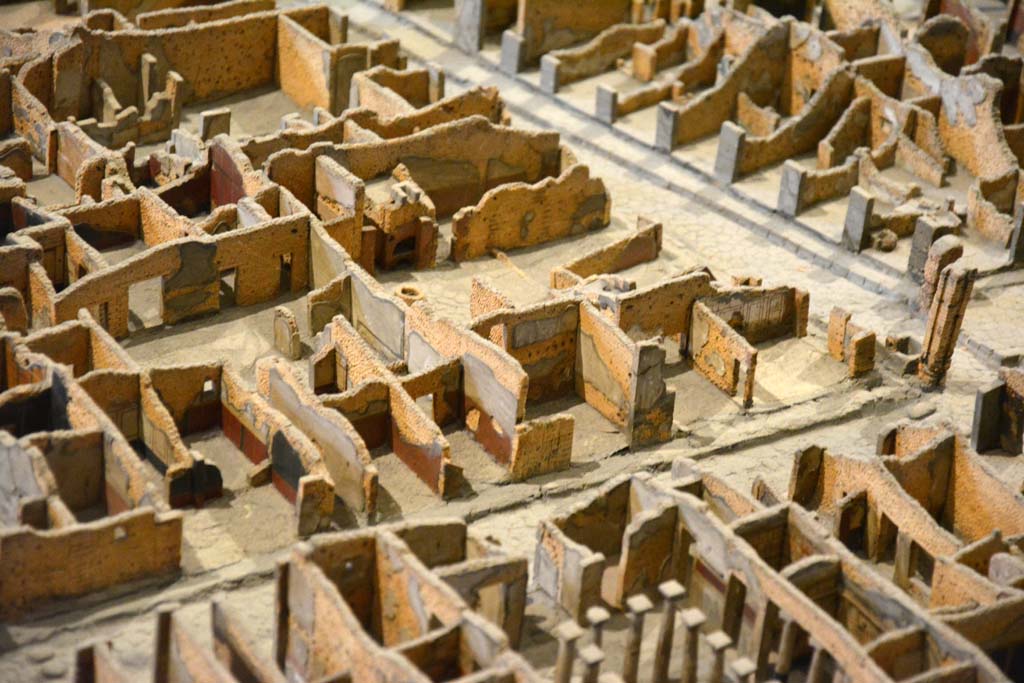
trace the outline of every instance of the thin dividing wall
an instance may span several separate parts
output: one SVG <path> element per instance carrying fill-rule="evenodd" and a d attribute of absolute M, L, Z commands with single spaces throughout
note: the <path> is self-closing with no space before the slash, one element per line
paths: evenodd
<path fill-rule="evenodd" d="M 493 123 L 501 123 L 504 119 L 504 106 L 497 88 L 477 86 L 468 90 L 441 99 L 416 109 L 389 116 L 362 106 L 346 110 L 340 118 L 346 122 L 347 138 L 354 138 L 358 129 L 375 134 L 384 140 L 411 135 L 419 130 L 425 130 L 434 126 L 455 121 L 477 115 L 482 116 Z"/>
<path fill-rule="evenodd" d="M 507 250 L 541 244 L 607 226 L 610 222 L 611 200 L 601 179 L 590 179 L 589 169 L 582 165 L 574 165 L 564 170 L 557 178 L 546 178 L 535 184 L 513 183 L 502 185 L 487 192 L 476 205 L 462 208 L 452 217 L 452 260 L 459 261 L 485 256 L 491 249 Z"/>
<path fill-rule="evenodd" d="M 740 93 L 745 93 L 755 104 L 764 105 L 774 100 L 782 87 L 786 68 L 789 30 L 786 24 L 777 24 L 766 28 L 758 26 L 756 40 L 748 45 L 722 82 L 700 93 L 680 107 L 663 105 L 659 111 L 659 125 L 657 145 L 660 149 L 668 150 L 718 132 L 724 122 L 734 117 Z M 731 54 L 730 45 L 732 26 L 726 26 L 726 51 Z"/>
<path fill-rule="evenodd" d="M 797 337 L 805 336 L 809 302 L 806 292 L 787 287 L 771 289 L 742 288 L 702 299 L 694 305 L 689 347 L 695 368 L 716 386 L 732 396 L 741 394 L 744 407 L 753 403 L 754 376 L 757 360 L 757 351 L 753 344 L 792 334 Z"/>
<path fill-rule="evenodd" d="M 605 274 L 614 274 L 639 264 L 655 260 L 660 253 L 663 229 L 661 223 L 651 223 L 641 217 L 635 233 L 604 247 L 595 250 L 563 265 L 552 269 L 550 276 L 550 285 L 552 289 L 568 289 L 581 284 L 588 278 Z"/>
<path fill-rule="evenodd" d="M 503 34 L 502 59 L 503 64 L 515 64 L 518 70 L 535 64 L 544 53 L 590 39 L 606 28 L 629 19 L 631 3 L 627 0 L 595 0 L 587 4 L 586 11 L 580 11 L 579 5 L 559 0 L 520 0 L 514 30 L 510 29 Z"/>
<path fill-rule="evenodd" d="M 7 620 L 30 602 L 72 596 L 141 578 L 175 571 L 179 565 L 182 522 L 180 514 L 171 512 L 144 475 L 138 458 L 110 420 L 64 367 L 52 363 L 44 356 L 31 352 L 10 338 L 11 345 L 6 376 L 8 386 L 49 379 L 53 392 L 66 398 L 65 413 L 56 425 L 80 435 L 102 433 L 102 482 L 108 517 L 86 525 L 75 524 L 47 530 L 21 527 L 0 531 L 0 551 L 5 579 L 0 585 L 0 611 Z"/>
<path fill-rule="evenodd" d="M 107 150 L 92 140 L 76 125 L 66 121 L 56 124 L 56 142 L 55 165 L 52 170 L 71 187 L 75 190 L 76 200 L 80 200 L 86 196 L 99 200 L 102 194 L 101 185 L 109 161 L 118 153 Z"/>
<path fill-rule="evenodd" d="M 642 478 L 625 475 L 606 483 L 591 498 L 576 505 L 558 517 L 542 521 L 539 528 L 533 578 L 535 585 L 550 596 L 573 618 L 582 623 L 588 608 L 606 602 L 621 610 L 623 600 L 633 594 L 650 592 L 662 581 L 672 579 L 685 581 L 685 565 L 680 563 L 680 554 L 675 546 L 677 518 L 671 502 L 645 491 L 647 485 Z M 613 577 L 605 591 L 602 577 L 608 571 Z"/>
<path fill-rule="evenodd" d="M 529 378 L 528 399 L 536 401 L 552 399 L 571 393 L 574 387 L 574 378 L 577 353 L 577 332 L 579 325 L 579 304 L 572 299 L 538 304 L 529 308 L 499 310 L 472 322 L 470 328 L 502 348 L 523 367 Z"/>
<path fill-rule="evenodd" d="M 283 645 L 286 675 L 314 681 L 341 672 L 348 672 L 354 680 L 378 683 L 400 680 L 416 683 L 429 683 L 429 677 L 416 671 L 405 657 L 381 647 L 366 633 L 352 609 L 326 574 L 310 560 L 302 557 L 293 557 L 288 563 L 287 582 L 305 590 L 289 590 L 287 594 L 277 596 L 283 614 L 300 613 L 310 615 L 303 623 L 293 619 L 281 626 L 285 639 Z"/>
<path fill-rule="evenodd" d="M 619 23 L 602 30 L 596 37 L 581 45 L 555 50 L 546 54 L 541 61 L 541 73 L 542 87 L 553 92 L 561 86 L 600 74 L 614 68 L 619 60 L 624 60 L 631 56 L 636 46 L 658 41 L 665 33 L 666 25 L 663 19 L 645 23 Z"/>
<path fill-rule="evenodd" d="M 279 16 L 277 30 L 277 54 L 276 79 L 282 90 L 300 107 L 321 107 L 334 114 L 340 113 L 348 104 L 348 90 L 353 70 L 366 65 L 365 50 L 350 54 L 352 46 L 329 44 L 323 34 L 317 35 L 312 30 L 287 16 Z"/>
<path fill-rule="evenodd" d="M 443 96 L 443 72 L 432 72 L 427 69 L 408 69 L 401 71 L 386 66 L 378 66 L 355 75 L 352 80 L 352 88 L 356 95 L 354 104 L 372 111 L 382 118 L 390 119 L 414 112 L 419 109 L 434 103 Z"/>
<path fill-rule="evenodd" d="M 336 494 L 351 510 L 364 513 L 372 518 L 376 511 L 378 481 L 377 467 L 372 464 L 369 453 L 363 441 L 352 425 L 338 412 L 324 407 L 312 392 L 301 383 L 284 363 L 277 359 L 259 363 L 257 370 L 258 391 L 278 411 L 299 428 L 320 451 L 320 455 L 334 484 Z"/>
<path fill-rule="evenodd" d="M 11 80 L 12 92 L 12 108 L 15 114 L 13 123 L 15 132 L 21 137 L 28 141 L 34 157 L 45 165 L 48 172 L 55 172 L 57 164 L 57 127 L 45 107 L 17 77 Z"/>
<path fill-rule="evenodd" d="M 502 180 L 496 168 L 515 168 L 525 181 L 533 183 L 545 177 L 556 175 L 561 170 L 561 152 L 558 133 L 525 131 L 495 125 L 482 116 L 472 116 L 465 119 L 439 125 L 412 135 L 381 141 L 318 146 L 302 152 L 287 150 L 271 155 L 264 167 L 268 177 L 291 191 L 299 201 L 310 207 L 313 198 L 314 158 L 327 153 L 360 179 L 367 180 L 392 172 L 403 160 L 420 158 L 436 162 L 461 162 L 474 170 L 473 192 L 478 197 Z"/>
<path fill-rule="evenodd" d="M 199 453 L 186 448 L 174 417 L 166 407 L 159 393 L 154 387 L 151 374 L 141 375 L 139 395 L 141 446 L 147 459 L 163 477 L 166 496 L 172 507 L 201 506 L 205 501 L 219 497 L 222 493 L 222 478 L 218 468 L 208 462 Z"/>
<path fill-rule="evenodd" d="M 472 332 L 434 315 L 425 304 L 420 303 L 408 308 L 406 315 L 406 359 L 410 373 L 418 373 L 451 358 L 461 358 L 463 370 L 463 401 L 462 412 L 466 417 L 466 425 L 487 451 L 500 463 L 509 462 L 515 451 L 515 437 L 517 424 L 525 415 L 528 386 L 528 376 L 517 361 L 499 347 Z"/>
<path fill-rule="evenodd" d="M 305 536 L 326 528 L 333 512 L 335 502 L 334 485 L 316 446 L 281 413 L 276 410 L 260 395 L 247 389 L 233 370 L 226 367 L 222 370 L 220 396 L 222 431 L 251 462 L 257 465 L 270 459 L 272 483 L 284 497 L 295 505 L 298 536 Z"/>
<path fill-rule="evenodd" d="M 665 354 L 656 344 L 634 342 L 588 302 L 583 302 L 579 308 L 579 337 L 575 373 L 576 393 L 599 412 L 625 432 L 632 448 L 665 441 L 670 438 L 675 399 L 675 393 L 668 390 L 663 379 Z"/>
<path fill-rule="evenodd" d="M 220 663 L 211 651 L 201 646 L 184 627 L 174 615 L 162 610 L 158 615 L 156 648 L 157 652 L 154 676 L 155 683 L 231 683 L 236 680 Z"/>
<path fill-rule="evenodd" d="M 375 353 L 347 320 L 338 316 L 326 330 L 321 343 L 334 342 L 338 364 L 346 369 L 345 385 L 355 387 L 368 383 L 383 383 L 388 409 L 385 418 L 392 450 L 406 465 L 438 495 L 446 496 L 455 494 L 461 482 L 461 471 L 450 462 L 450 446 L 438 426 L 424 413 L 391 372 L 380 363 Z"/>
<path fill-rule="evenodd" d="M 1011 539 L 1024 536 L 1024 500 L 1000 481 L 970 448 L 966 439 L 945 425 L 922 429 L 906 424 L 899 424 L 890 437 L 895 441 L 892 449 L 886 448 L 882 462 L 908 493 L 920 502 L 936 521 L 968 543 L 984 538 L 994 529 L 999 529 L 1005 538 Z M 944 479 L 945 485 L 936 485 Z"/>
<path fill-rule="evenodd" d="M 295 215 L 274 219 L 265 223 L 220 234 L 213 238 L 185 238 L 168 241 L 113 266 L 89 275 L 54 295 L 53 303 L 57 322 L 76 317 L 79 309 L 88 308 L 99 322 L 117 339 L 128 335 L 128 290 L 132 284 L 156 277 L 162 278 L 162 320 L 169 323 L 221 310 L 218 296 L 220 273 L 230 269 L 236 270 L 235 301 L 238 306 L 253 305 L 276 297 L 280 290 L 281 271 L 287 261 L 290 267 L 289 291 L 299 291 L 307 286 L 309 275 L 309 215 Z"/>
<path fill-rule="evenodd" d="M 612 320 L 635 341 L 661 336 L 679 339 L 681 348 L 685 348 L 688 343 L 693 305 L 700 298 L 713 295 L 718 291 L 710 274 L 699 271 L 663 281 L 613 297 L 603 297 L 599 300 L 600 308 L 609 312 Z"/>
<path fill-rule="evenodd" d="M 151 10 L 139 13 L 135 18 L 134 24 L 141 30 L 154 30 L 185 26 L 191 23 L 201 24 L 235 17 L 256 12 L 271 11 L 275 9 L 275 0 L 234 0 L 227 2 L 219 2 L 215 4 Z"/>

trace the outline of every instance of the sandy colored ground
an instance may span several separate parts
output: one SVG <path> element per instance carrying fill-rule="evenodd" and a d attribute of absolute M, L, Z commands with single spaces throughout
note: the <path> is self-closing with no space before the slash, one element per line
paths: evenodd
<path fill-rule="evenodd" d="M 509 262 L 531 281 L 524 298 L 544 289 L 550 268 L 626 234 L 640 213 L 665 223 L 664 252 L 658 261 L 626 273 L 648 283 L 695 265 L 708 265 L 721 280 L 734 275 L 761 275 L 767 284 L 791 284 L 811 292 L 811 334 L 760 348 L 754 409 L 746 411 L 681 362 L 671 367 L 667 381 L 677 393 L 675 420 L 678 437 L 669 444 L 635 453 L 624 452 L 624 438 L 606 420 L 576 398 L 529 407 L 528 418 L 567 410 L 576 420 L 572 469 L 513 485 L 464 430 L 448 432 L 454 463 L 465 468 L 472 491 L 444 505 L 392 454 L 378 454 L 385 520 L 457 515 L 471 520 L 475 531 L 499 541 L 508 551 L 533 558 L 537 523 L 622 472 L 653 471 L 662 476 L 676 457 L 699 457 L 703 466 L 744 490 L 760 475 L 781 494 L 786 490 L 793 453 L 814 443 L 847 454 L 872 455 L 879 430 L 902 418 L 948 420 L 963 431 L 969 429 L 976 386 L 990 381 L 998 370 L 991 357 L 959 349 L 944 392 L 927 395 L 899 378 L 875 376 L 869 382 L 851 383 L 825 352 L 824 325 L 831 307 L 840 305 L 853 312 L 855 321 L 880 333 L 920 333 L 924 326 L 901 305 L 907 285 L 754 208 L 728 190 L 709 185 L 670 160 L 531 89 L 528 82 L 498 73 L 489 58 L 470 58 L 368 2 L 342 1 L 355 24 L 400 38 L 415 67 L 420 59 L 441 62 L 449 72 L 449 93 L 476 84 L 499 85 L 517 126 L 554 128 L 607 185 L 613 200 L 614 224 L 593 234 L 509 254 Z M 183 573 L 174 580 L 134 586 L 52 606 L 24 623 L 0 625 L 0 681 L 33 681 L 59 678 L 67 672 L 74 646 L 90 638 L 111 638 L 118 659 L 137 680 L 146 678 L 153 637 L 153 608 L 177 600 L 194 632 L 208 642 L 208 599 L 220 591 L 270 653 L 273 559 L 291 543 L 292 510 L 271 487 L 248 487 L 240 454 L 217 432 L 191 436 L 189 444 L 215 461 L 225 474 L 226 496 L 203 509 L 186 512 Z M 309 354 L 305 301 L 301 295 L 174 326 L 141 330 L 124 343 L 130 355 L 144 365 L 156 365 L 217 359 L 230 362 L 251 382 L 255 361 L 274 352 L 271 325 L 274 305 L 285 305 L 295 313 Z M 457 266 L 443 261 L 433 271 L 384 273 L 378 278 L 390 288 L 414 282 L 442 315 L 464 322 L 469 321 L 469 284 L 474 275 L 515 282 L 504 259 L 487 258 Z M 1018 300 L 1024 278 L 1012 275 L 978 286 L 985 295 L 969 308 L 967 332 L 1001 349 L 1020 347 Z M 232 106 L 234 135 L 271 131 L 294 107 L 280 91 L 266 90 L 186 110 L 184 126 L 195 129 L 199 111 L 222 105 Z M 546 632 L 557 620 L 542 596 L 532 594 L 524 651 L 542 669 L 554 663 L 554 645 Z M 0 8 L 0 26 L 51 24 L 42 2 Z M 1024 459 L 989 456 L 985 460 L 1016 488 L 1024 478 Z M 34 181 L 29 190 L 46 203 L 64 200 L 69 189 L 48 178 Z M 131 303 L 141 328 L 151 316 L 154 298 L 143 288 Z M 444 2 L 429 0 L 422 11 L 432 22 L 444 24 Z M 802 252 L 765 237 L 770 228 L 801 247 Z M 612 643 L 624 636 L 621 619 L 609 631 Z M 714 153 L 714 143 L 699 143 L 693 154 Z M 848 264 L 848 277 L 836 275 L 835 263 Z M 621 648 L 612 647 L 609 664 L 615 668 Z M 304 375 L 306 359 L 294 363 Z M 643 174 L 622 160 L 642 165 Z"/>

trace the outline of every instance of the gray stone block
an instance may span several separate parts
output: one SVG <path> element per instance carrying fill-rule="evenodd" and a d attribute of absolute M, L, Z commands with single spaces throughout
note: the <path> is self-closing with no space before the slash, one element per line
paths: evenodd
<path fill-rule="evenodd" d="M 731 184 L 739 178 L 739 167 L 746 136 L 745 130 L 737 124 L 731 121 L 726 121 L 722 126 L 720 134 L 714 169 L 716 178 L 722 182 Z"/>
<path fill-rule="evenodd" d="M 788 159 L 784 164 L 777 206 L 778 211 L 788 217 L 796 217 L 803 209 L 801 198 L 802 187 L 806 173 L 799 163 Z"/>
<path fill-rule="evenodd" d="M 598 85 L 596 93 L 596 117 L 603 122 L 610 124 L 614 123 L 617 118 L 617 101 L 618 95 L 616 91 L 604 85 Z"/>
<path fill-rule="evenodd" d="M 847 212 L 845 220 L 841 243 L 844 248 L 857 254 L 870 245 L 870 231 L 875 199 L 871 194 L 859 187 L 855 187 L 850 193 Z"/>
<path fill-rule="evenodd" d="M 924 276 L 924 268 L 932 244 L 940 238 L 954 232 L 952 227 L 931 221 L 928 216 L 923 216 L 917 220 L 912 240 L 911 251 L 908 262 L 907 271 L 909 276 L 916 282 L 923 282 Z"/>
<path fill-rule="evenodd" d="M 503 32 L 502 36 L 500 65 L 502 70 L 514 74 L 523 70 L 523 55 L 525 39 L 513 30 L 509 29 Z"/>
<path fill-rule="evenodd" d="M 485 18 L 484 13 L 486 3 L 482 0 L 455 0 L 455 12 L 456 16 L 453 39 L 458 48 L 468 53 L 476 53 L 483 47 Z"/>
<path fill-rule="evenodd" d="M 676 109 L 667 103 L 661 102 L 658 107 L 656 125 L 655 148 L 661 151 L 670 152 L 676 147 L 678 120 Z"/>
<path fill-rule="evenodd" d="M 541 57 L 540 66 L 540 86 L 543 91 L 553 94 L 558 92 L 559 88 L 559 77 L 560 59 L 551 55 L 545 55 Z"/>

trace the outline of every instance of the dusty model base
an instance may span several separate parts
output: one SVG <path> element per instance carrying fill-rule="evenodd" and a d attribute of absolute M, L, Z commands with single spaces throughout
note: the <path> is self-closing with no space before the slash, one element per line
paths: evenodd
<path fill-rule="evenodd" d="M 268 0 L 55 0 L 0 8 L 0 655 L 0 681 L 210 683 L 506 681 L 698 683 L 1024 681 L 1024 290 L 1022 4 L 989 2 L 597 0 L 327 0 L 320 5 Z"/>

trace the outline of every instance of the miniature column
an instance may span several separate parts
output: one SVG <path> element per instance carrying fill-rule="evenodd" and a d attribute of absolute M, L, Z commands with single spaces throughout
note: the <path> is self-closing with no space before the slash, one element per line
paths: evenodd
<path fill-rule="evenodd" d="M 169 680 L 171 648 L 171 628 L 174 611 L 179 607 L 176 602 L 159 606 L 157 613 L 157 625 L 155 633 L 155 655 L 153 683 L 165 683 Z"/>
<path fill-rule="evenodd" d="M 723 683 L 726 650 L 733 645 L 733 640 L 724 631 L 718 630 L 708 635 L 707 642 L 713 652 L 713 659 L 711 672 L 709 680 L 710 683 Z"/>
<path fill-rule="evenodd" d="M 899 587 L 905 589 L 909 587 L 911 576 L 916 563 L 914 543 L 910 536 L 902 531 L 897 531 L 896 546 L 894 562 L 894 573 L 893 582 Z"/>
<path fill-rule="evenodd" d="M 948 370 L 967 306 L 978 270 L 965 268 L 961 263 L 954 263 L 943 270 L 932 302 L 925 333 L 922 352 L 918 370 L 918 377 L 929 386 L 936 387 L 942 383 Z"/>
<path fill-rule="evenodd" d="M 775 666 L 775 673 L 780 676 L 784 677 L 788 675 L 792 666 L 792 662 L 795 649 L 797 636 L 799 631 L 799 627 L 793 619 L 788 618 L 784 620 L 780 637 L 780 643 Z"/>
<path fill-rule="evenodd" d="M 592 642 L 599 647 L 603 647 L 603 631 L 606 623 L 610 618 L 610 613 L 603 607 L 596 606 L 588 609 L 586 613 L 587 620 L 591 628 L 592 638 Z"/>
<path fill-rule="evenodd" d="M 667 682 L 671 658 L 671 649 L 674 633 L 675 619 L 680 606 L 686 595 L 686 590 L 679 582 L 673 580 L 662 583 L 659 587 L 659 591 L 663 599 L 662 610 L 663 619 L 660 628 L 654 664 L 653 683 L 663 683 Z"/>
<path fill-rule="evenodd" d="M 584 674 L 582 679 L 583 683 L 597 683 L 599 677 L 601 665 L 604 659 L 604 654 L 602 650 L 594 644 L 590 644 L 581 649 L 579 655 L 584 665 Z"/>
<path fill-rule="evenodd" d="M 811 645 L 813 652 L 806 679 L 806 683 L 824 683 L 825 679 L 825 662 L 827 653 L 815 642 L 812 640 Z"/>
<path fill-rule="evenodd" d="M 651 601 L 644 594 L 638 594 L 627 599 L 626 604 L 631 622 L 627 637 L 626 648 L 622 676 L 625 683 L 636 683 L 637 678 L 645 615 L 654 607 Z"/>
<path fill-rule="evenodd" d="M 276 589 L 275 594 L 275 621 L 276 625 L 273 645 L 275 662 L 281 670 L 285 670 L 288 646 L 289 634 L 290 607 L 288 602 L 289 582 L 289 564 L 287 560 L 282 559 L 277 562 L 275 576 Z"/>
<path fill-rule="evenodd" d="M 756 679 L 757 668 L 753 661 L 746 657 L 739 657 L 731 662 L 730 667 L 734 680 L 738 683 L 755 683 Z"/>
<path fill-rule="evenodd" d="M 759 612 L 754 628 L 753 639 L 757 652 L 755 665 L 757 677 L 763 679 L 767 674 L 770 656 L 776 633 L 779 627 L 779 610 L 776 604 L 769 600 Z"/>
<path fill-rule="evenodd" d="M 582 631 L 575 621 L 568 620 L 561 623 L 555 630 L 555 635 L 559 643 L 554 675 L 554 683 L 569 683 L 571 677 L 576 651 L 576 642 L 582 635 Z"/>
<path fill-rule="evenodd" d="M 685 631 L 683 650 L 683 665 L 680 683 L 696 683 L 696 678 L 698 658 L 699 636 L 700 630 L 706 621 L 706 616 L 699 608 L 691 608 L 683 611 L 682 620 Z"/>

